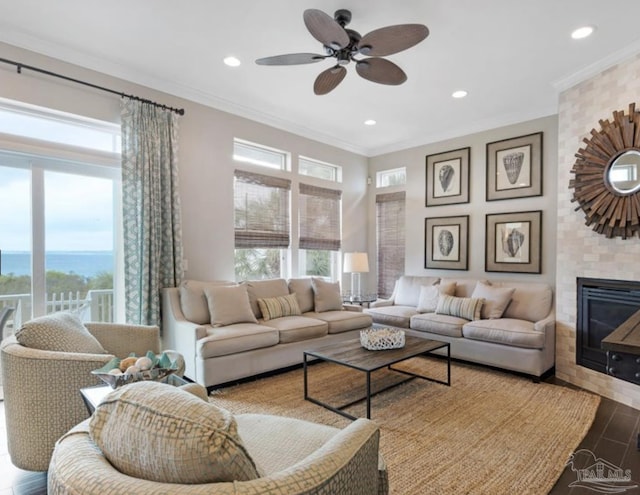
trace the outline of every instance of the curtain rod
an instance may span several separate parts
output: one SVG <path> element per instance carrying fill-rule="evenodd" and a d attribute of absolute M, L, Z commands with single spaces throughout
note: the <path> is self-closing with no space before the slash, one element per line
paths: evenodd
<path fill-rule="evenodd" d="M 174 112 L 180 115 L 184 115 L 185 111 L 181 108 L 176 108 L 172 107 L 133 95 L 128 94 L 80 80 L 25 64 L 2 58 L 0 58 L 0 62 L 13 65 L 17 68 L 17 73 L 22 74 L 22 69 L 26 69 L 43 74 L 86 86 L 123 97 L 149 104 Z"/>

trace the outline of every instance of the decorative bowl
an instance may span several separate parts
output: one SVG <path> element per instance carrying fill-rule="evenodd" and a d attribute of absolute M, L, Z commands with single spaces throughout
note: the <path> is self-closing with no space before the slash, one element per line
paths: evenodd
<path fill-rule="evenodd" d="M 114 389 L 124 385 L 136 382 L 149 380 L 158 381 L 176 372 L 178 367 L 175 361 L 171 361 L 166 352 L 158 356 L 150 351 L 145 354 L 151 361 L 151 368 L 132 373 L 123 372 L 120 374 L 113 374 L 110 370 L 120 369 L 120 364 L 122 360 L 119 358 L 114 358 L 101 368 L 91 371 L 91 373 L 95 375 Z M 134 353 L 128 357 L 137 357 Z"/>
<path fill-rule="evenodd" d="M 383 328 L 381 329 L 366 329 L 360 331 L 360 340 L 362 347 L 368 350 L 382 350 L 400 348 L 404 347 L 405 343 L 405 333 L 403 330 L 390 328 Z"/>

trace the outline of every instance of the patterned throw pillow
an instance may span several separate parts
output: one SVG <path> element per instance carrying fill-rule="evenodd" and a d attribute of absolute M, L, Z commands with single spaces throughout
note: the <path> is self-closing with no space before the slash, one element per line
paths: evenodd
<path fill-rule="evenodd" d="M 66 312 L 58 312 L 33 319 L 25 323 L 15 334 L 17 340 L 22 346 L 43 350 L 77 353 L 106 354 L 105 350 L 99 342 L 87 329 L 76 315 Z"/>
<path fill-rule="evenodd" d="M 270 298 L 259 298 L 258 303 L 264 320 L 266 321 L 286 316 L 294 316 L 302 314 L 295 294 L 291 294 L 286 296 L 281 296 Z"/>
<path fill-rule="evenodd" d="M 121 472 L 132 477 L 163 483 L 195 484 L 219 482 L 246 481 L 260 477 L 257 469 L 237 432 L 237 424 L 231 413 L 179 388 L 157 382 L 145 381 L 127 385 L 112 391 L 97 408 L 90 420 L 89 427 L 91 438 L 112 465 Z"/>
<path fill-rule="evenodd" d="M 447 295 L 441 295 L 439 299 L 435 313 L 459 317 L 469 320 L 477 320 L 481 319 L 481 309 L 484 299 L 455 297 Z"/>

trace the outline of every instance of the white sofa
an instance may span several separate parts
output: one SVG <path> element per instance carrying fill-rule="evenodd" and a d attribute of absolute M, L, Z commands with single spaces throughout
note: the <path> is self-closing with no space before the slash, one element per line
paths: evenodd
<path fill-rule="evenodd" d="M 340 341 L 358 338 L 360 329 L 372 327 L 372 317 L 360 311 L 347 311 L 343 305 L 338 284 L 331 284 L 315 278 L 288 279 L 250 281 L 239 284 L 218 281 L 206 282 L 191 280 L 184 281 L 178 288 L 168 288 L 162 290 L 162 342 L 183 354 L 185 361 L 185 376 L 204 386 L 209 387 L 302 363 L 303 351 Z M 266 319 L 258 303 L 260 299 L 285 298 L 294 293 L 300 314 Z"/>
<path fill-rule="evenodd" d="M 463 360 L 528 374 L 538 381 L 542 375 L 553 367 L 555 362 L 555 317 L 552 288 L 547 284 L 522 281 L 444 278 L 421 276 L 402 276 L 397 282 L 392 296 L 388 299 L 375 301 L 365 312 L 372 316 L 375 323 L 402 328 L 410 335 L 449 342 L 452 357 Z M 445 296 L 467 299 L 466 304 L 472 304 L 471 300 L 482 299 L 478 318 L 454 316 L 445 303 Z M 464 303 L 461 299 L 447 299 L 449 303 Z"/>

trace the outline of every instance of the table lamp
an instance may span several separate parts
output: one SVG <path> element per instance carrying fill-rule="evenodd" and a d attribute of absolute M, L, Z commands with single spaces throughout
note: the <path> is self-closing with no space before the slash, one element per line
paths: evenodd
<path fill-rule="evenodd" d="M 357 297 L 361 296 L 360 279 L 361 273 L 369 273 L 368 255 L 364 252 L 356 252 L 352 253 L 345 253 L 344 258 L 344 273 L 351 273 L 351 286 L 352 296 Z"/>

